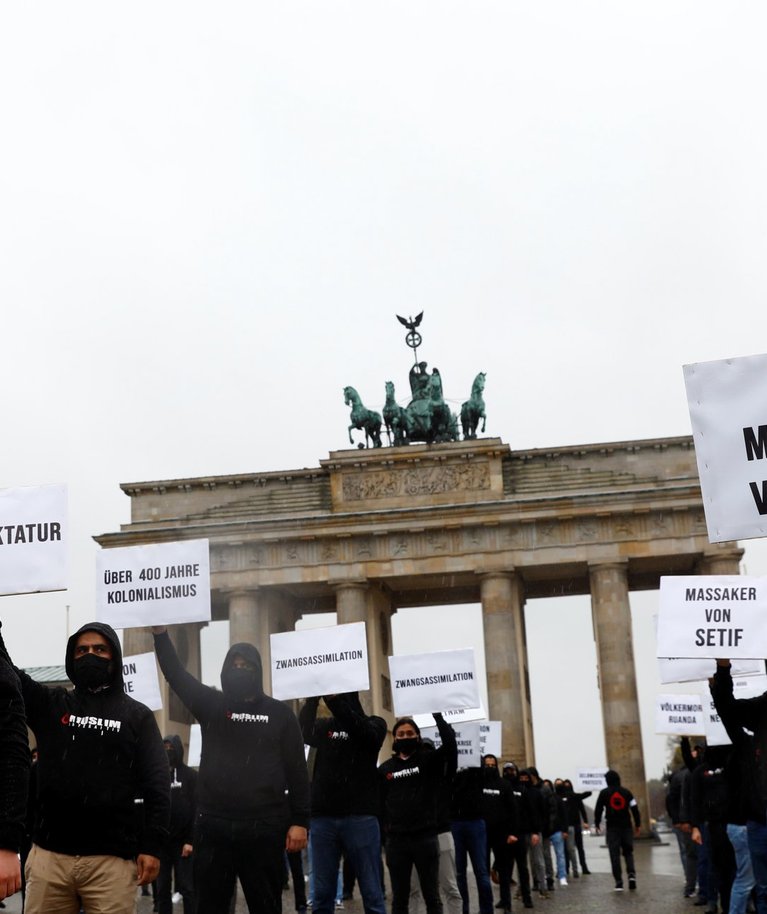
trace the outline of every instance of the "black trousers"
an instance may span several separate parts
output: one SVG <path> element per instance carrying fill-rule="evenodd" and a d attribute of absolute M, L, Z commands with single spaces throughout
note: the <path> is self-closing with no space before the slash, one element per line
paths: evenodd
<path fill-rule="evenodd" d="M 488 828 L 487 838 L 488 844 L 488 873 L 491 869 L 490 853 L 493 855 L 494 868 L 498 875 L 500 901 L 505 910 L 511 910 L 511 863 L 510 846 L 506 841 L 508 831 L 504 828 Z"/>
<path fill-rule="evenodd" d="M 250 914 L 281 914 L 282 896 L 285 868 L 284 851 L 287 826 L 251 820 L 236 820 L 198 813 L 194 843 L 194 883 L 197 911 L 201 914 L 228 914 L 236 877 L 239 879 Z"/>
<path fill-rule="evenodd" d="M 175 889 L 183 896 L 183 914 L 194 914 L 194 903 L 192 861 L 191 857 L 185 858 L 181 857 L 182 845 L 167 848 L 160 857 L 160 870 L 156 880 L 158 914 L 172 914 L 173 910 L 172 897 L 172 887 L 175 872 Z"/>
<path fill-rule="evenodd" d="M 518 841 L 508 846 L 510 859 L 510 878 L 513 877 L 514 865 L 516 864 L 521 895 L 524 902 L 531 902 L 530 876 L 529 872 L 528 859 L 529 835 L 520 835 Z"/>
<path fill-rule="evenodd" d="M 621 853 L 624 857 L 626 862 L 627 875 L 631 876 L 636 874 L 633 852 L 633 830 L 631 826 L 618 827 L 608 826 L 606 830 L 606 842 L 608 847 L 613 875 L 616 882 L 622 882 Z"/>
<path fill-rule="evenodd" d="M 386 843 L 386 860 L 390 875 L 392 894 L 391 914 L 408 914 L 412 869 L 416 868 L 427 914 L 442 914 L 443 908 L 439 892 L 439 843 L 436 835 L 419 836 L 401 835 L 388 836 Z"/>

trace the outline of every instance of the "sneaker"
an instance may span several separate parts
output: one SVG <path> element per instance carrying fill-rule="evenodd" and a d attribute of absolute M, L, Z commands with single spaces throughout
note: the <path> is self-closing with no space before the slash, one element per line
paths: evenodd
<path fill-rule="evenodd" d="M 584 875 L 589 875 L 592 873 L 591 872 L 588 868 L 584 867 L 583 869 L 582 867 L 581 873 Z"/>
<path fill-rule="evenodd" d="M 568 880 L 564 877 L 560 877 L 559 882 L 560 886 L 567 886 L 568 884 Z"/>
<path fill-rule="evenodd" d="M 554 890 L 555 886 L 555 880 L 552 878 L 547 878 L 547 889 L 550 891 Z"/>
<path fill-rule="evenodd" d="M 615 887 L 614 891 L 619 892 L 623 892 L 624 888 L 622 881 L 618 881 L 615 883 Z"/>
<path fill-rule="evenodd" d="M 634 874 L 630 874 L 628 877 L 628 887 L 630 891 L 636 890 L 636 878 Z"/>

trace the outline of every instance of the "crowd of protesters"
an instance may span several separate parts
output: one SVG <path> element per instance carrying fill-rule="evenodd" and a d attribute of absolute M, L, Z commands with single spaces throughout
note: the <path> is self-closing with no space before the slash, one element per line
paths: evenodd
<path fill-rule="evenodd" d="M 735 699 L 729 660 L 719 660 L 715 676 L 710 681 L 710 689 L 716 708 L 732 745 L 691 744 L 687 738 L 682 738 L 679 764 L 669 778 L 666 806 L 677 838 L 684 877 L 684 896 L 710 914 L 720 910 L 726 914 L 744 914 L 749 911 L 767 914 L 767 824 L 765 820 L 767 805 L 767 694 L 751 699 Z"/>
<path fill-rule="evenodd" d="M 44 687 L 13 666 L 0 637 L 0 714 L 5 714 L 0 751 L 0 775 L 7 787 L 0 806 L 0 900 L 18 890 L 22 880 L 17 853 L 25 859 L 27 911 L 33 914 L 128 914 L 136 909 L 136 886 L 153 893 L 155 912 L 169 914 L 177 900 L 184 914 L 231 914 L 238 880 L 250 913 L 279 914 L 289 873 L 293 876 L 295 911 L 333 914 L 357 884 L 366 914 L 387 914 L 384 867 L 388 868 L 390 914 L 408 914 L 416 892 L 430 914 L 470 914 L 468 863 L 475 879 L 480 913 L 510 912 L 516 897 L 526 909 L 589 872 L 581 834 L 589 823 L 584 801 L 590 794 L 576 792 L 569 780 L 543 780 L 535 767 L 521 769 L 488 753 L 477 766 L 459 767 L 455 732 L 439 713 L 434 715 L 440 744 L 425 739 L 413 717 L 399 718 L 391 729 L 391 756 L 379 764 L 389 732 L 384 719 L 366 712 L 356 692 L 306 699 L 297 718 L 288 705 L 265 695 L 260 654 L 252 644 L 233 644 L 222 665 L 220 690 L 202 684 L 185 669 L 164 626 L 153 629 L 158 663 L 172 690 L 201 725 L 202 745 L 199 772 L 184 764 L 183 744 L 175 733 L 162 738 L 150 711 L 124 693 L 120 642 L 110 626 L 90 622 L 68 640 L 65 665 L 74 689 Z M 634 799 L 610 771 L 597 801 L 594 824 L 598 831 L 604 812 L 616 889 L 622 889 L 621 854 L 625 860 L 629 889 L 636 888 L 631 837 L 640 820 Z M 39 749 L 28 803 L 29 756 L 23 708 Z M 301 852 L 309 856 L 308 898 Z M 710 821 L 703 832 L 716 833 Z"/>

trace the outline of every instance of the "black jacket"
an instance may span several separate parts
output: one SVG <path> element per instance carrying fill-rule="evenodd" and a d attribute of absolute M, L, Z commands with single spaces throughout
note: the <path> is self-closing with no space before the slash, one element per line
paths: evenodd
<path fill-rule="evenodd" d="M 255 700 L 236 699 L 203 684 L 183 668 L 167 633 L 154 636 L 156 652 L 163 674 L 180 699 L 201 725 L 202 748 L 197 797 L 197 812 L 232 819 L 256 819 L 270 826 L 282 828 L 291 825 L 309 827 L 309 784 L 302 737 L 296 717 L 286 705 L 264 694 L 261 686 Z M 261 655 L 252 644 L 239 643 L 231 646 L 222 665 L 222 683 L 232 668 L 234 654 L 241 655 L 256 667 L 260 683 L 262 675 Z"/>
<path fill-rule="evenodd" d="M 87 631 L 99 632 L 111 645 L 113 656 L 112 684 L 100 691 L 49 689 L 31 679 L 25 672 L 19 671 L 29 725 L 35 733 L 40 756 L 37 765 L 37 806 L 33 841 L 48 850 L 71 855 L 112 855 L 128 859 L 142 853 L 158 857 L 167 834 L 170 801 L 167 758 L 153 713 L 147 707 L 124 694 L 121 646 L 111 626 L 90 622 L 69 638 L 66 651 L 66 671 L 71 680 L 74 668 L 74 647 L 78 636 Z M 139 826 L 134 802 L 137 797 L 144 797 L 143 825 Z"/>
<path fill-rule="evenodd" d="M 412 835 L 438 834 L 438 818 L 437 801 L 441 784 L 455 772 L 457 763 L 457 748 L 454 730 L 439 714 L 434 714 L 442 744 L 439 749 L 431 750 L 420 748 L 407 759 L 402 759 L 395 755 L 378 768 L 382 796 L 384 827 L 387 833 L 393 835 L 405 834 Z"/>
<path fill-rule="evenodd" d="M 196 808 L 197 772 L 183 763 L 184 753 L 183 743 L 178 735 L 169 735 L 164 738 L 164 743 L 171 743 L 174 755 L 170 762 L 170 789 L 171 805 L 169 835 L 169 845 L 173 847 L 185 844 L 192 844 Z"/>
<path fill-rule="evenodd" d="M 329 697 L 324 700 L 334 716 L 316 719 L 319 698 L 309 698 L 298 715 L 305 744 L 316 748 L 311 793 L 311 816 L 380 815 L 377 769 L 378 754 L 386 736 L 387 724 L 381 717 L 366 715 L 360 703 L 358 695 L 354 692 Z"/>
<path fill-rule="evenodd" d="M 27 808 L 27 795 L 30 764 L 30 756 L 24 707 L 19 677 L 13 667 L 0 634 L 0 848 L 18 853 L 25 839 Z"/>
<path fill-rule="evenodd" d="M 633 795 L 628 789 L 621 786 L 619 774 L 612 770 L 607 770 L 605 777 L 608 786 L 601 791 L 597 800 L 594 816 L 595 827 L 600 828 L 603 811 L 605 815 L 607 828 L 622 828 L 631 826 L 633 817 L 634 825 L 638 828 L 640 824 L 640 815 L 637 803 Z"/>

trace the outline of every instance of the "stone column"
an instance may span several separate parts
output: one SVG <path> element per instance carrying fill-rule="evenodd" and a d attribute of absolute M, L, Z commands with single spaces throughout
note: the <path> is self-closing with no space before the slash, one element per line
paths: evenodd
<path fill-rule="evenodd" d="M 264 689 L 267 694 L 271 694 L 270 655 L 270 644 L 269 639 L 271 617 L 268 592 L 255 590 L 233 591 L 229 596 L 230 645 L 240 642 L 247 642 L 255 645 L 258 649 L 262 660 Z"/>
<path fill-rule="evenodd" d="M 502 744 L 504 758 L 513 760 L 522 768 L 534 763 L 534 751 L 524 618 L 524 601 L 520 579 L 512 572 L 483 574 L 480 581 L 489 704 L 489 719 L 501 721 L 503 726 Z"/>
<path fill-rule="evenodd" d="M 696 569 L 698 574 L 711 575 L 740 575 L 740 562 L 744 553 L 743 549 L 726 548 L 704 553 Z"/>
<path fill-rule="evenodd" d="M 643 755 L 640 718 L 633 649 L 632 627 L 626 562 L 590 565 L 590 580 L 594 633 L 597 650 L 598 674 L 602 708 L 604 733 L 608 766 L 619 773 L 622 784 L 632 791 L 640 807 L 643 831 L 647 833 L 649 822 L 649 806 Z"/>
<path fill-rule="evenodd" d="M 366 635 L 369 663 L 370 691 L 360 693 L 360 700 L 367 713 L 382 716 L 389 724 L 393 723 L 390 682 L 388 675 L 388 656 L 391 651 L 391 601 L 387 593 L 381 587 L 373 586 L 363 581 L 352 581 L 335 584 L 337 624 L 344 624 L 363 621 L 366 625 Z"/>

